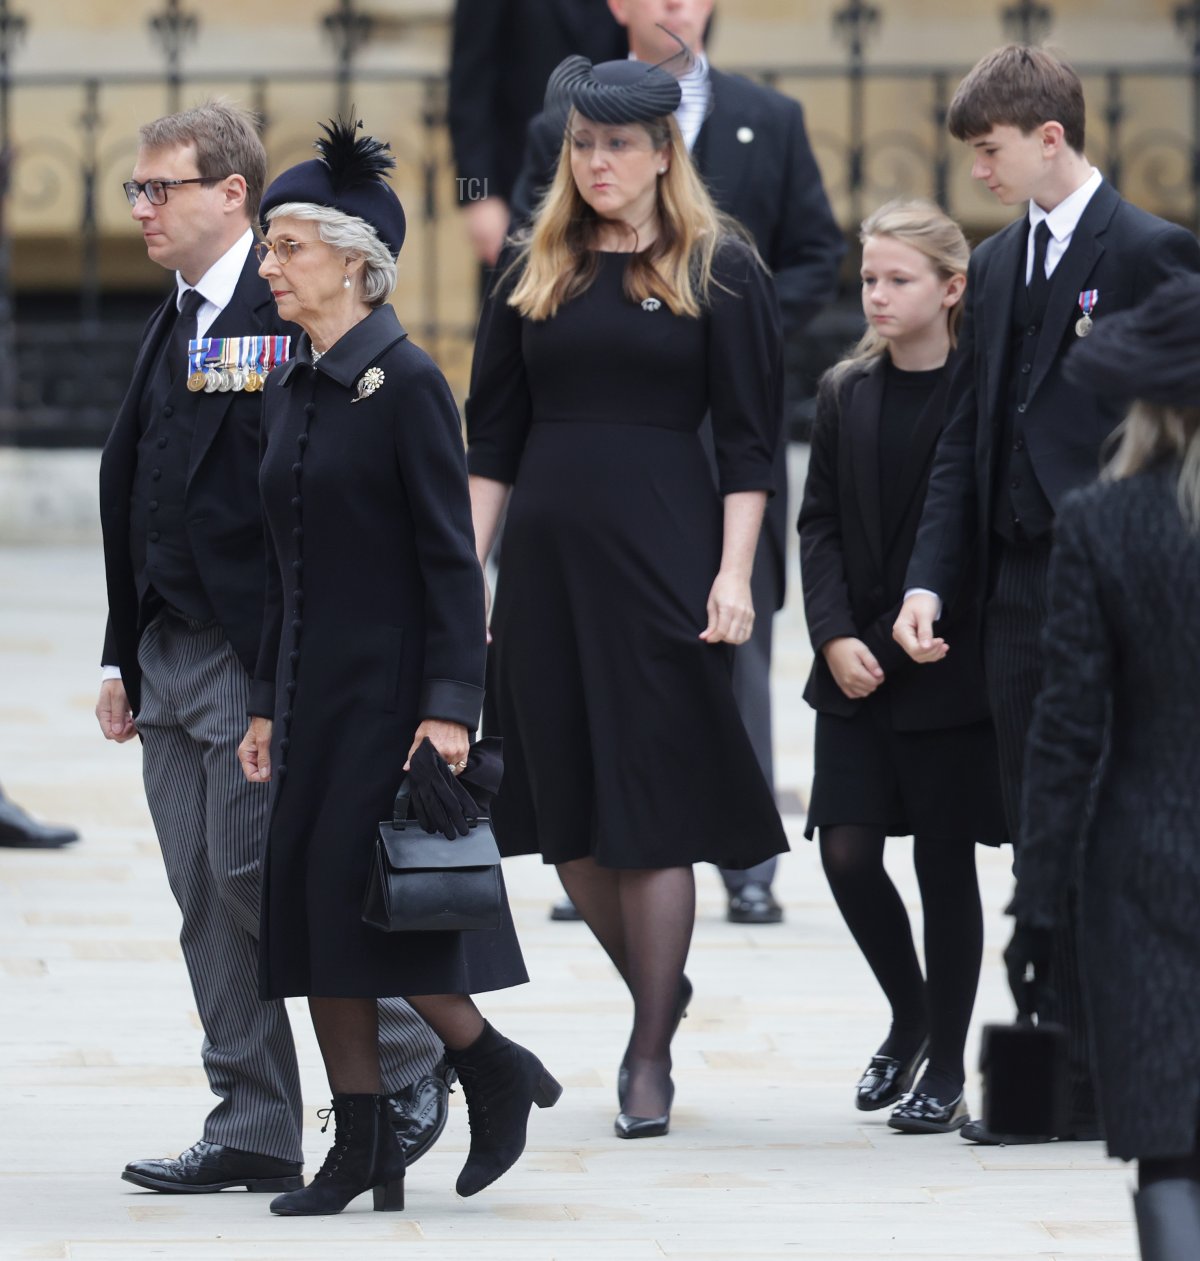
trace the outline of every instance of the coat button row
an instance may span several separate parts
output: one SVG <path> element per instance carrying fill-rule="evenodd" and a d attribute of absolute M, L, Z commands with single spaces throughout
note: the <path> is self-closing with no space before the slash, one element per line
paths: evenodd
<path fill-rule="evenodd" d="M 302 451 L 306 447 L 309 441 L 309 435 L 306 433 L 301 433 L 297 439 L 297 444 Z"/>
<path fill-rule="evenodd" d="M 306 404 L 304 410 L 306 416 L 310 418 L 314 416 L 316 411 L 315 404 L 311 403 Z"/>
<path fill-rule="evenodd" d="M 292 466 L 292 473 L 298 478 L 302 472 L 303 464 L 297 460 Z"/>

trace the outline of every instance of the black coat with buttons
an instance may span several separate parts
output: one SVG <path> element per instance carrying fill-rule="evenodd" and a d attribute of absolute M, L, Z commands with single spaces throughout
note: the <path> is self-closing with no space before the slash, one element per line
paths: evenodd
<path fill-rule="evenodd" d="M 296 995 L 375 997 L 494 990 L 527 980 L 510 918 L 494 933 L 387 934 L 362 923 L 361 912 L 378 820 L 388 818 L 414 732 L 423 719 L 441 719 L 476 728 L 483 695 L 485 632 L 482 577 L 476 557 L 460 422 L 449 388 L 432 359 L 413 345 L 387 305 L 354 326 L 314 366 L 308 337 L 301 338 L 295 358 L 270 378 L 265 395 L 260 489 L 270 545 L 264 630 L 251 696 L 251 712 L 274 717 L 273 799 L 267 844 L 260 939 L 260 987 L 264 999 Z"/>
<path fill-rule="evenodd" d="M 179 430 L 191 433 L 184 510 L 186 534 L 206 596 L 226 636 L 249 674 L 254 670 L 262 631 L 264 538 L 256 485 L 263 395 L 255 392 L 192 393 L 186 387 L 186 374 L 179 375 L 164 406 L 192 413 Z M 141 674 L 136 654 L 143 627 L 131 552 L 131 498 L 137 467 L 142 396 L 175 312 L 175 285 L 148 322 L 130 386 L 104 448 L 100 468 L 100 505 L 109 605 L 109 620 L 103 651 L 103 663 L 119 665 L 132 711 L 139 712 Z M 205 335 L 215 337 L 298 336 L 300 329 L 279 319 L 268 285 L 258 276 L 255 256 L 249 250 L 235 293 Z"/>

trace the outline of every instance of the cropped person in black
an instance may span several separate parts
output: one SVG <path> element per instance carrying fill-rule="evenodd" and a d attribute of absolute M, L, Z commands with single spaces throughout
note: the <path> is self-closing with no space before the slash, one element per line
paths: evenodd
<path fill-rule="evenodd" d="M 634 1000 L 634 1027 L 618 1077 L 618 1136 L 632 1138 L 666 1134 L 672 1097 L 670 1041 L 692 991 L 683 972 L 694 922 L 694 862 L 747 868 L 787 848 L 778 813 L 736 706 L 731 679 L 732 646 L 746 641 L 753 623 L 750 575 L 779 435 L 780 321 L 772 281 L 751 245 L 716 212 L 691 164 L 674 118 L 681 87 L 668 71 L 629 61 L 591 65 L 575 57 L 556 70 L 550 86 L 570 107 L 555 180 L 526 240 L 510 254 L 480 324 L 467 409 L 468 455 L 477 549 L 485 562 L 506 506 L 504 557 L 492 620 L 495 702 L 507 770 L 492 815 L 505 853 L 538 852 L 557 867 L 565 888 L 625 981 Z M 722 491 L 714 487 L 697 431 L 712 410 Z"/>
<path fill-rule="evenodd" d="M 817 711 L 816 768 L 806 834 L 819 830 L 822 861 L 839 908 L 892 1006 L 892 1027 L 859 1083 L 855 1104 L 864 1111 L 895 1105 L 888 1124 L 909 1132 L 946 1132 L 966 1123 L 963 1052 L 978 980 L 982 948 L 982 921 L 974 858 L 974 843 L 1000 844 L 1005 838 L 995 744 L 984 695 L 974 604 L 969 586 L 945 618 L 959 628 L 955 651 L 930 672 L 919 671 L 891 639 L 891 627 L 902 600 L 904 575 L 922 509 L 932 456 L 944 422 L 948 380 L 969 252 L 959 226 L 929 202 L 893 202 L 863 223 L 862 299 L 870 328 L 850 356 L 828 373 L 821 386 L 808 478 L 799 523 L 806 614 L 816 659 L 805 695 Z M 911 835 L 924 912 L 926 976 L 921 973 L 905 908 L 882 863 L 885 837 Z"/>

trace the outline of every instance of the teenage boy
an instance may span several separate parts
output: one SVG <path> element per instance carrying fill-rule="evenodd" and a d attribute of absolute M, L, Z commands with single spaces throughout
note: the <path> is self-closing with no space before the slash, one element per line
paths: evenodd
<path fill-rule="evenodd" d="M 974 151 L 972 171 L 1004 205 L 1029 204 L 1026 214 L 977 248 L 970 265 L 959 364 L 951 389 L 950 419 L 939 444 L 894 637 L 916 662 L 935 662 L 951 647 L 933 633 L 944 599 L 951 600 L 973 554 L 984 577 L 983 646 L 988 689 L 998 737 L 1007 821 L 1019 864 L 1024 749 L 1042 673 L 1041 630 L 1045 619 L 1048 563 L 1056 510 L 1067 493 L 1097 477 L 1104 441 L 1123 417 L 1122 400 L 1095 397 L 1069 384 L 1061 374 L 1065 354 L 1096 322 L 1139 303 L 1170 275 L 1200 271 L 1200 246 L 1191 233 L 1126 203 L 1084 155 L 1085 109 L 1081 81 L 1067 64 L 1038 48 L 1010 44 L 985 56 L 959 85 L 947 115 L 950 132 Z M 1067 1026 L 1071 1090 L 1068 1129 L 1060 1137 L 1089 1140 L 1099 1136 L 1075 946 L 1075 911 L 1072 897 L 1060 927 L 1047 924 L 1014 943 L 1010 967 L 1053 962 L 1053 991 L 1041 986 L 1040 1013 Z M 991 1135 L 976 1121 L 961 1132 L 975 1142 L 1036 1141 Z"/>

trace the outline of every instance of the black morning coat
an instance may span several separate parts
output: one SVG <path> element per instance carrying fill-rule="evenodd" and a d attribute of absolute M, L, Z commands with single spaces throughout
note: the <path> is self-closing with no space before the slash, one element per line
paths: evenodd
<path fill-rule="evenodd" d="M 957 646 L 934 670 L 913 663 L 891 637 L 891 629 L 903 599 L 904 577 L 925 501 L 926 483 L 944 421 L 953 357 L 911 435 L 902 464 L 887 474 L 896 480 L 898 517 L 883 520 L 880 483 L 879 438 L 885 367 L 883 358 L 849 372 L 837 386 L 823 385 L 819 393 L 806 486 L 799 521 L 803 599 L 815 658 L 804 697 L 819 712 L 851 718 L 864 702 L 848 698 L 837 685 L 820 649 L 831 639 L 848 635 L 864 641 L 885 672 L 892 724 L 896 730 L 931 730 L 969 724 L 988 717 L 980 657 L 974 646 L 978 635 L 977 614 L 970 600 L 948 610 L 939 628 Z"/>
<path fill-rule="evenodd" d="M 1025 424 L 1028 453 L 1043 492 L 1056 513 L 1066 493 L 1097 478 L 1104 441 L 1125 416 L 1127 400 L 1091 395 L 1066 381 L 1061 373 L 1064 355 L 1077 338 L 1080 292 L 1098 290 L 1095 321 L 1140 303 L 1171 275 L 1200 272 L 1200 245 L 1193 234 L 1129 204 L 1104 180 L 1087 205 L 1069 246 L 1050 279 L 1053 287 L 1032 369 Z M 981 244 L 970 261 L 959 363 L 951 387 L 950 415 L 931 474 L 924 514 L 905 583 L 952 599 L 974 551 L 979 567 L 978 592 L 987 591 L 993 499 L 1007 396 L 1012 308 L 1018 276 L 1024 277 L 1029 224 L 1027 214 Z"/>
<path fill-rule="evenodd" d="M 448 102 L 448 118 L 457 175 L 461 181 L 459 202 L 488 195 L 509 199 L 520 169 L 528 121 L 542 109 L 546 84 L 552 70 L 569 55 L 582 54 L 594 63 L 624 58 L 627 46 L 625 33 L 612 16 L 604 0 L 458 0 L 455 5 Z"/>
<path fill-rule="evenodd" d="M 836 296 L 838 269 L 846 248 L 844 238 L 833 216 L 806 131 L 803 110 L 797 101 L 746 79 L 709 68 L 712 106 L 691 154 L 718 208 L 738 220 L 750 233 L 776 284 L 786 340 L 795 339 L 815 314 Z M 524 167 L 513 195 L 514 222 L 527 222 L 556 168 L 563 134 L 544 113 L 530 123 Z M 786 443 L 782 443 L 774 468 L 774 493 L 767 505 L 762 536 L 769 542 L 780 608 L 786 591 L 786 547 L 791 518 L 788 509 Z"/>
<path fill-rule="evenodd" d="M 194 393 L 186 389 L 187 372 L 179 373 L 167 405 L 194 412 L 194 424 L 185 503 L 187 533 L 206 594 L 221 627 L 248 673 L 253 673 L 262 630 L 265 541 L 257 485 L 262 394 L 256 392 Z M 120 666 L 122 679 L 134 715 L 139 710 L 141 675 L 136 653 L 142 630 L 130 542 L 130 500 L 136 468 L 142 393 L 176 309 L 176 284 L 147 323 L 129 389 L 102 453 L 100 469 L 100 507 L 109 603 L 109 618 L 102 661 Z M 280 320 L 268 284 L 259 277 L 254 253 L 250 250 L 232 298 L 205 335 L 216 337 L 282 335 L 296 337 L 300 329 Z"/>

